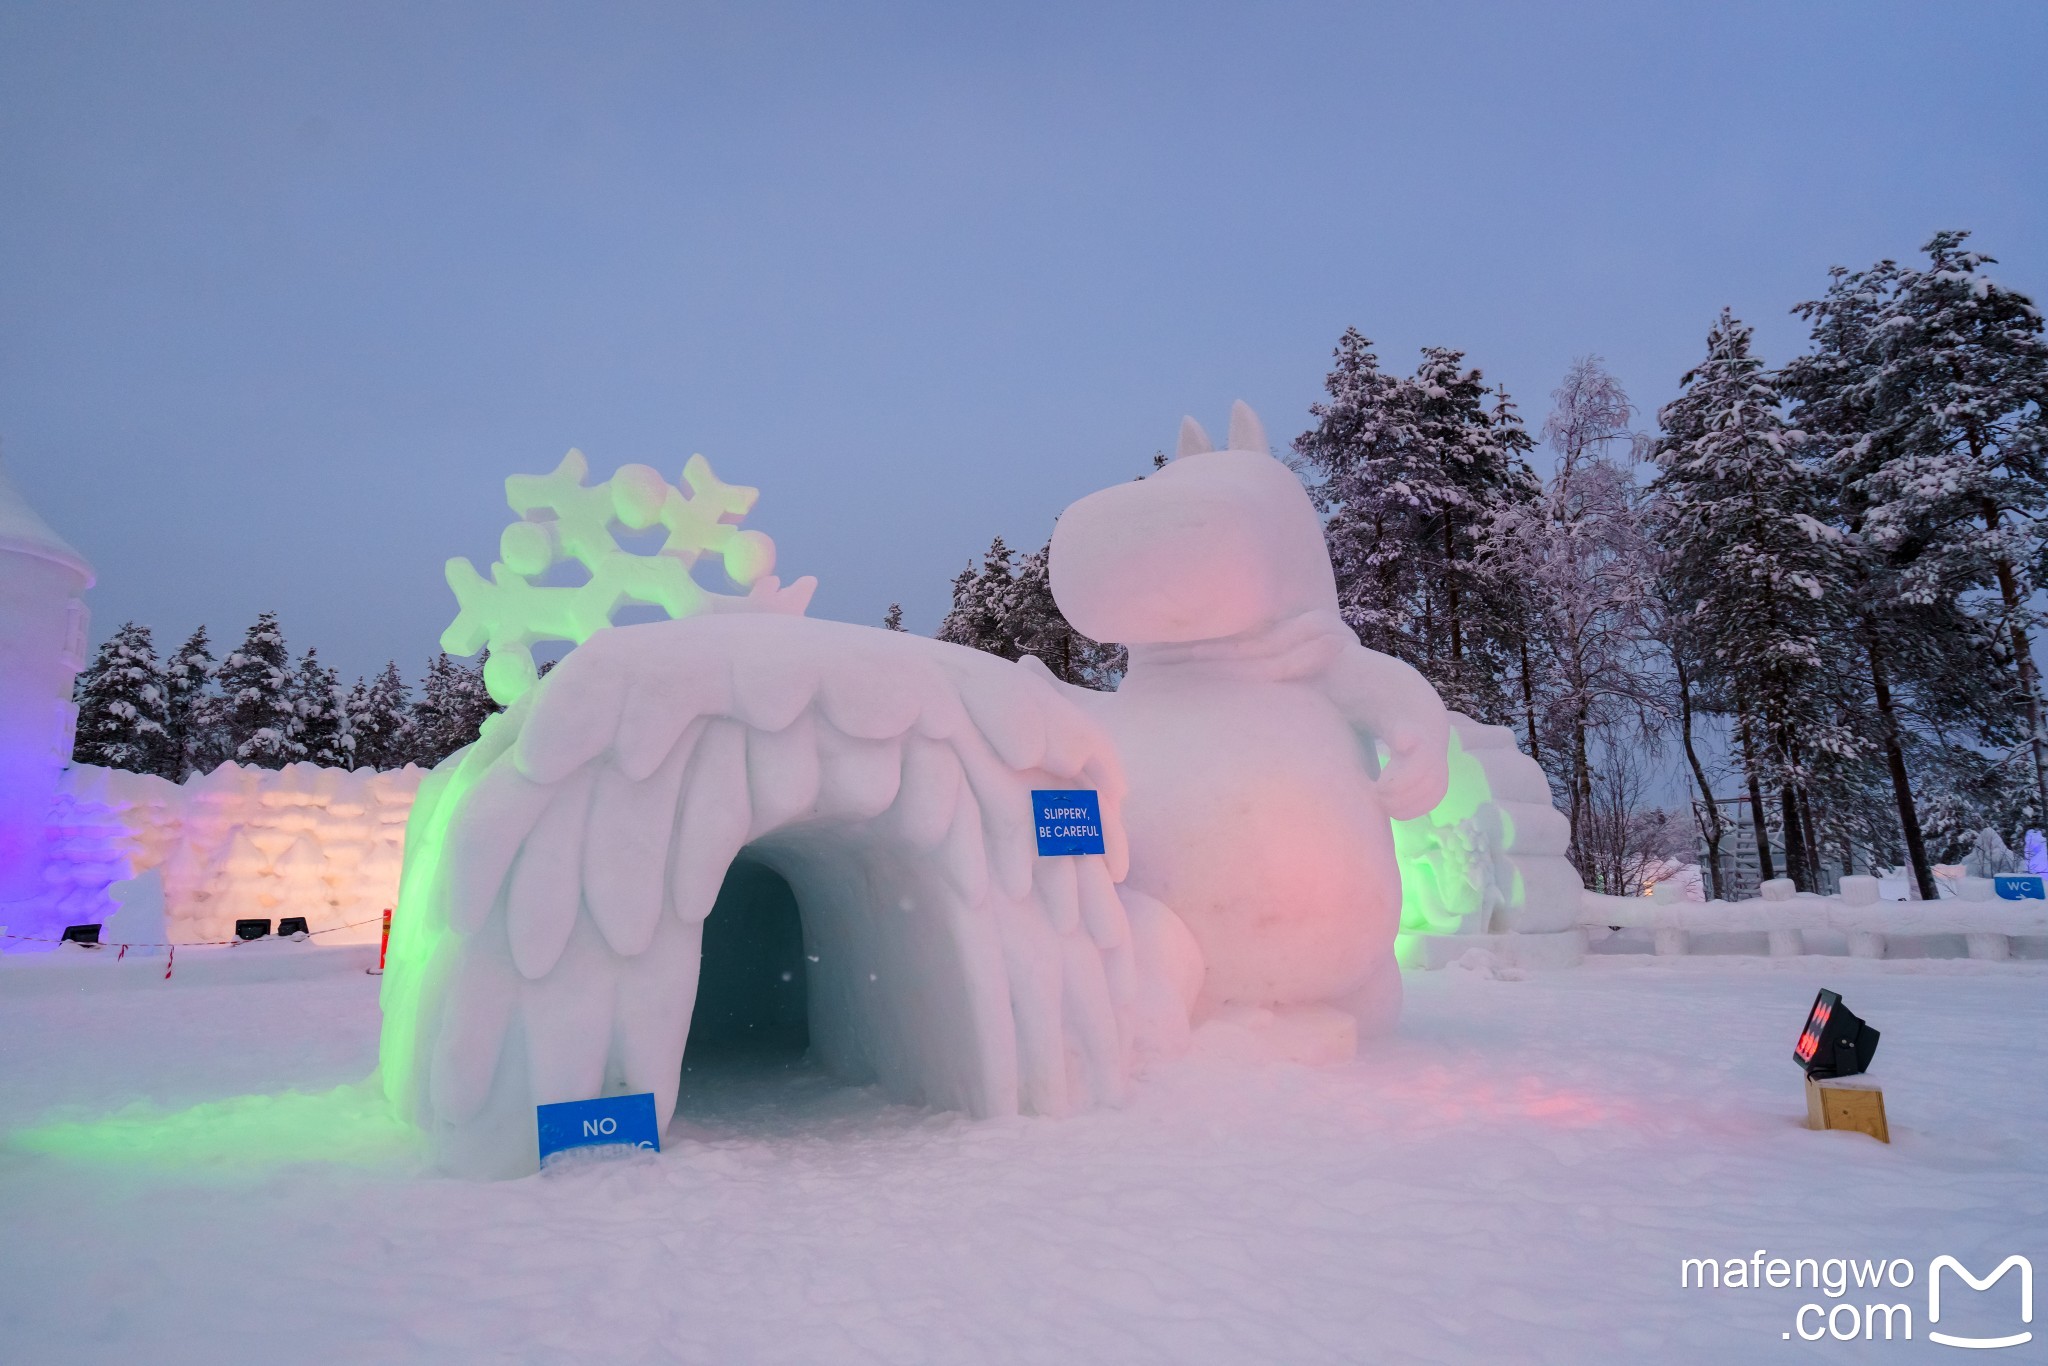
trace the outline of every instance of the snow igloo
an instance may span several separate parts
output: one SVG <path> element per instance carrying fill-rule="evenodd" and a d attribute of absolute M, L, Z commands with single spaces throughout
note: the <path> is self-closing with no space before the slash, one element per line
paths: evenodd
<path fill-rule="evenodd" d="M 1423 821 L 1445 798 L 1458 748 L 1442 701 L 1413 668 L 1363 648 L 1342 621 L 1318 518 L 1296 476 L 1271 456 L 1256 416 L 1239 403 L 1220 451 L 1190 418 L 1173 461 L 1149 477 L 1083 497 L 1060 517 L 1052 544 L 1052 589 L 1078 630 L 1129 646 L 1129 671 L 1114 694 L 1065 686 L 1030 656 L 1016 662 L 906 633 L 812 619 L 791 608 L 758 541 L 741 556 L 768 611 L 731 610 L 597 630 L 543 678 L 509 664 L 517 700 L 424 781 L 412 812 L 383 997 L 382 1082 L 446 1169 L 476 1176 L 514 1176 L 536 1168 L 535 1105 L 649 1091 L 663 1126 L 674 1116 L 686 1046 L 720 1021 L 698 1018 L 700 977 L 729 971 L 712 908 L 752 921 L 752 971 L 771 940 L 789 962 L 759 1020 L 801 1009 L 811 1056 L 837 1078 L 976 1116 L 1057 1115 L 1120 1102 L 1147 1062 L 1184 1049 L 1192 1023 L 1237 1011 L 1302 1020 L 1345 1053 L 1398 1014 L 1401 986 L 1393 952 L 1405 896 L 1392 823 Z M 1104 853 L 1043 858 L 1036 850 L 1033 791 L 1097 791 Z M 507 531 L 506 549 L 584 534 L 609 508 L 573 479 L 513 506 L 540 529 Z M 619 484 L 624 524 L 686 526 L 691 500 L 638 475 Z M 1484 874 L 1437 869 L 1473 904 Z M 1516 879 L 1496 841 L 1473 862 Z M 461 561 L 449 581 L 472 595 L 486 583 Z M 500 563 L 493 576 L 509 595 L 524 591 Z M 709 520 L 692 546 L 720 544 Z"/>

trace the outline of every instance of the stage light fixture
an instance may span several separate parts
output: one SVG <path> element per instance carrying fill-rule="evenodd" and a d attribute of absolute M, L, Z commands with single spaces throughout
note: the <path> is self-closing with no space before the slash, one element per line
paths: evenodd
<path fill-rule="evenodd" d="M 261 919 L 236 919 L 235 924 L 235 935 L 239 941 L 249 941 L 268 936 L 271 930 L 271 921 L 266 918 Z"/>
<path fill-rule="evenodd" d="M 283 938 L 297 934 L 302 935 L 309 933 L 306 917 L 286 917 L 279 920 L 277 930 L 277 934 Z"/>
<path fill-rule="evenodd" d="M 100 942 L 101 924 L 84 924 L 65 927 L 61 935 L 61 942 L 78 944 L 88 947 L 98 947 Z"/>
<path fill-rule="evenodd" d="M 1819 1079 L 1860 1075 L 1867 1070 L 1877 1048 L 1880 1032 L 1857 1016 L 1844 1005 L 1839 994 L 1823 988 L 1817 995 L 1795 1049 L 1795 1059 L 1810 1077 Z"/>

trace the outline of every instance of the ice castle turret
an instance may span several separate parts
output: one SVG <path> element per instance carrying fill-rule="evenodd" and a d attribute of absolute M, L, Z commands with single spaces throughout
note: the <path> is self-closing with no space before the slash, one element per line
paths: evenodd
<path fill-rule="evenodd" d="M 89 616 L 81 595 L 95 583 L 90 565 L 28 506 L 0 466 L 0 924 L 8 921 L 7 904 L 29 900 L 41 893 L 47 819 L 72 747 L 76 718 L 71 685 L 83 666 Z"/>

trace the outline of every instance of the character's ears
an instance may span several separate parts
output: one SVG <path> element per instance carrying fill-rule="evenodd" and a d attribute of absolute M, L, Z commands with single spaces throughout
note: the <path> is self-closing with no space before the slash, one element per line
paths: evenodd
<path fill-rule="evenodd" d="M 1230 414 L 1227 449 L 1270 455 L 1270 448 L 1261 420 L 1248 405 L 1240 400 L 1234 403 Z M 1213 442 L 1201 425 L 1192 416 L 1182 418 L 1176 456 L 1206 453 L 1215 450 Z"/>
<path fill-rule="evenodd" d="M 1242 399 L 1233 403 L 1229 423 L 1229 450 L 1247 451 L 1270 455 L 1270 448 L 1262 423 L 1254 411 Z"/>

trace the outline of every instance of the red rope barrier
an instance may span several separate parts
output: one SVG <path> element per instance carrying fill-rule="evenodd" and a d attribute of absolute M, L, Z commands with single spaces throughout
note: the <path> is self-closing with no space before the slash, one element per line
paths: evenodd
<path fill-rule="evenodd" d="M 164 979 L 169 981 L 174 967 L 176 942 L 155 943 L 121 942 L 116 962 L 123 961 L 128 947 L 165 947 L 169 952 Z M 391 911 L 387 910 L 376 918 L 306 932 L 308 936 L 355 928 L 383 921 L 387 944 Z M 0 938 L 22 941 L 62 944 L 64 940 L 38 936 L 29 936 L 0 932 Z M 224 941 L 197 941 L 187 946 L 233 946 L 247 941 L 232 939 Z M 380 946 L 380 970 L 383 951 Z"/>
<path fill-rule="evenodd" d="M 177 943 L 121 942 L 116 962 L 123 960 L 128 947 L 165 947 L 169 952 L 164 979 L 171 978 Z M 365 926 L 382 921 L 387 945 L 391 911 L 386 910 L 377 918 L 305 932 L 310 936 Z M 25 942 L 62 943 L 67 941 L 37 936 L 29 936 L 0 932 L 0 937 Z M 238 938 L 224 941 L 195 941 L 187 946 L 232 946 L 246 942 Z M 380 972 L 382 967 L 383 949 L 380 945 Z"/>
<path fill-rule="evenodd" d="M 387 910 L 382 916 L 341 925 L 306 931 L 309 937 L 378 923 L 390 914 Z M 0 937 L 25 942 L 62 943 L 67 941 L 57 938 L 0 933 Z M 223 941 L 178 941 L 188 947 L 221 946 L 231 946 L 251 941 L 232 939 Z M 124 950 L 129 947 L 160 947 L 173 948 L 177 945 L 169 941 L 161 942 L 127 941 L 119 945 Z"/>

